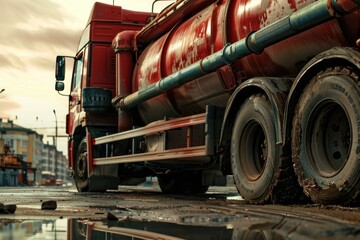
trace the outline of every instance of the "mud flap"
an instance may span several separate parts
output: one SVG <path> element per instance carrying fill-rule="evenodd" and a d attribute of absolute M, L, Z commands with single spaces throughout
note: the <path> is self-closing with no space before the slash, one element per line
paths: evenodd
<path fill-rule="evenodd" d="M 89 177 L 89 190 L 93 192 L 94 191 L 100 191 L 113 190 L 117 190 L 118 188 L 119 183 L 118 182 L 118 178 L 113 176 L 99 175 L 93 175 Z"/>
<path fill-rule="evenodd" d="M 202 173 L 202 185 L 205 186 L 226 186 L 227 184 L 227 176 L 222 174 L 220 171 L 214 170 L 207 170 Z"/>

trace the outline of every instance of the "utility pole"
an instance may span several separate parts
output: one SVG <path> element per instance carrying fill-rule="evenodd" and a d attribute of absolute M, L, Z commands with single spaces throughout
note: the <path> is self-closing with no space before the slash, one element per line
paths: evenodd
<path fill-rule="evenodd" d="M 55 109 L 53 109 L 53 111 L 55 118 L 55 139 L 54 143 L 55 147 L 55 172 L 54 170 L 55 176 L 55 183 L 57 179 L 57 144 L 58 130 L 57 117 Z"/>

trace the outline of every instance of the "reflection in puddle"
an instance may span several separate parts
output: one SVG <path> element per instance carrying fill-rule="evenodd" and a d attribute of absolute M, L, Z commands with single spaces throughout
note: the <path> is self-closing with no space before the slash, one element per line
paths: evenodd
<path fill-rule="evenodd" d="M 276 217 L 270 220 L 263 217 L 247 216 L 243 215 L 241 218 L 227 219 L 229 220 L 206 225 L 197 218 L 186 217 L 182 224 L 160 222 L 154 221 L 143 221 L 129 220 L 127 217 L 120 221 L 99 221 L 71 219 L 41 220 L 27 220 L 15 223 L 0 223 L 0 240 L 45 239 L 90 240 L 104 239 L 121 240 L 130 239 L 134 240 L 147 239 L 220 239 L 269 240 L 296 239 L 342 239 L 345 237 L 359 237 L 360 231 L 359 227 L 346 224 L 341 224 L 330 222 L 318 221 L 314 219 L 303 222 L 299 220 L 283 217 Z"/>
<path fill-rule="evenodd" d="M 234 196 L 229 196 L 225 199 L 230 200 L 240 200 L 238 201 L 245 200 L 239 195 L 232 195 Z"/>
<path fill-rule="evenodd" d="M 115 240 L 131 239 L 135 240 L 146 239 L 227 239 L 283 239 L 275 234 L 271 234 L 258 230 L 243 230 L 225 226 L 213 227 L 175 224 L 171 223 L 156 222 L 124 221 L 107 223 L 99 221 L 80 220 L 72 219 L 58 219 L 56 220 L 40 220 L 24 221 L 20 223 L 0 223 L 0 239 L 8 240 L 29 239 L 66 239 L 70 240 L 111 239 Z"/>
<path fill-rule="evenodd" d="M 232 230 L 225 227 L 203 227 L 183 225 L 169 223 L 155 222 L 124 221 L 107 225 L 101 222 L 84 222 L 73 220 L 71 222 L 73 230 L 72 232 L 74 237 L 73 239 L 143 239 L 231 239 Z M 90 238 L 85 238 L 90 236 Z"/>
<path fill-rule="evenodd" d="M 15 223 L 0 223 L 0 239 L 8 240 L 35 239 L 67 239 L 67 235 L 68 219 L 58 219 L 56 220 L 30 220 L 32 221 L 26 220 L 21 222 Z"/>

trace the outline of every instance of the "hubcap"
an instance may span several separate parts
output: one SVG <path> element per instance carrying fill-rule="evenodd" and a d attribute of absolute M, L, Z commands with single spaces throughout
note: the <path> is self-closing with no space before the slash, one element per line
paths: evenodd
<path fill-rule="evenodd" d="M 240 163 L 245 175 L 248 180 L 253 181 L 257 180 L 262 174 L 267 161 L 268 153 L 267 141 L 265 137 L 264 131 L 261 125 L 256 121 L 253 120 L 247 123 L 241 136 L 239 149 L 240 153 Z"/>
<path fill-rule="evenodd" d="M 333 101 L 329 100 L 320 104 L 315 109 L 310 116 L 306 139 L 307 148 L 307 152 L 313 167 L 322 177 L 332 177 L 342 170 L 348 158 L 351 144 L 351 134 L 350 125 L 347 114 L 341 106 Z"/>
<path fill-rule="evenodd" d="M 87 153 L 85 152 L 83 153 L 82 153 L 78 156 L 77 163 L 77 175 L 81 178 L 85 178 L 86 176 L 86 167 L 87 157 Z"/>

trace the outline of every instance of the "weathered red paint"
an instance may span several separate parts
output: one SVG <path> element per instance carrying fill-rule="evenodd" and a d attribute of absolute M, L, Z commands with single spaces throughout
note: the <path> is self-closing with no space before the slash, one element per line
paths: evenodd
<path fill-rule="evenodd" d="M 214 0 L 202 0 L 192 1 L 178 0 L 170 6 L 157 15 L 155 13 L 155 19 L 136 34 L 135 40 L 135 44 L 146 45 L 157 39 L 169 31 L 177 24 L 186 16 L 191 15 L 191 13 L 195 13 L 204 8 L 216 1 Z"/>
<path fill-rule="evenodd" d="M 236 66 L 238 70 L 247 78 L 257 76 L 292 76 L 297 74 L 298 72 L 311 57 L 330 48 L 337 46 L 345 46 L 350 44 L 346 36 L 343 32 L 338 20 L 335 20 L 321 25 L 296 36 L 276 44 L 268 48 L 261 55 L 252 55 L 237 61 Z M 315 1 L 311 0 L 303 1 L 287 1 L 282 0 L 262 1 L 251 0 L 249 1 L 232 1 L 230 7 L 228 29 L 234 29 L 228 33 L 229 42 L 234 42 L 247 36 L 250 32 L 255 31 L 272 23 L 286 16 L 300 8 L 304 7 Z"/>
<path fill-rule="evenodd" d="M 136 31 L 124 31 L 117 34 L 113 41 L 112 45 L 115 50 L 116 56 L 116 96 L 120 97 L 122 98 L 131 94 L 132 90 L 131 81 L 133 72 L 134 64 L 133 54 L 134 48 L 133 41 L 135 37 Z M 131 129 L 132 125 L 132 114 L 128 112 L 119 111 L 118 116 L 118 131 L 120 132 L 125 131 Z"/>
<path fill-rule="evenodd" d="M 167 76 L 222 49 L 226 43 L 233 43 L 248 36 L 252 32 L 264 27 L 316 1 L 312 0 L 297 1 L 293 0 L 272 0 L 268 1 L 248 0 L 223 0 L 210 5 L 191 17 L 181 22 L 147 47 L 141 55 L 134 70 L 133 91 L 139 90 L 154 83 Z M 355 46 L 356 38 L 356 29 L 360 29 L 359 20 L 359 10 L 348 17 L 340 20 L 334 20 L 321 25 L 296 36 L 271 46 L 259 55 L 252 55 L 238 60 L 232 69 L 218 69 L 218 75 L 209 78 L 191 82 L 174 90 L 144 102 L 139 106 L 140 114 L 146 123 L 163 118 L 163 116 L 174 117 L 202 112 L 207 104 L 224 107 L 230 95 L 226 94 L 236 84 L 235 77 L 240 81 L 257 76 L 295 76 L 310 58 L 321 52 L 336 46 Z M 204 86 L 199 82 L 205 82 Z M 207 84 L 211 89 L 205 87 Z"/>
<path fill-rule="evenodd" d="M 95 3 L 91 13 L 86 27 L 82 34 L 79 44 L 78 51 L 75 59 L 83 59 L 82 69 L 80 70 L 81 78 L 81 83 L 77 86 L 73 85 L 75 80 L 73 75 L 69 105 L 69 122 L 67 127 L 67 131 L 70 135 L 74 134 L 75 129 L 83 124 L 85 116 L 89 124 L 115 126 L 117 125 L 117 119 L 116 117 L 99 120 L 99 118 L 88 113 L 86 114 L 82 111 L 81 102 L 81 89 L 88 87 L 94 87 L 105 88 L 112 91 L 113 96 L 116 96 L 116 84 L 115 77 L 116 71 L 115 54 L 111 46 L 111 42 L 116 34 L 125 30 L 140 30 L 145 23 L 149 21 L 149 13 L 136 12 L 123 9 L 122 7 L 109 5 L 101 3 Z M 91 66 L 97 67 L 90 67 L 89 59 L 91 59 Z M 111 114 L 113 117 L 117 114 Z"/>

